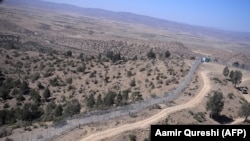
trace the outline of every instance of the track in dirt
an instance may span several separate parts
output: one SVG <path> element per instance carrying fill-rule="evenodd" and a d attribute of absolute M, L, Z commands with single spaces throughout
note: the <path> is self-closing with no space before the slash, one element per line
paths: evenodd
<path fill-rule="evenodd" d="M 182 110 L 183 109 L 191 108 L 197 106 L 199 103 L 205 96 L 209 91 L 210 90 L 210 86 L 209 79 L 207 75 L 208 72 L 204 71 L 202 72 L 201 73 L 202 79 L 204 82 L 204 84 L 201 90 L 197 95 L 197 96 L 193 98 L 193 99 L 186 103 L 172 107 L 167 108 L 163 110 L 155 115 L 144 120 L 129 124 L 123 125 L 103 131 L 92 134 L 84 138 L 80 139 L 80 141 L 90 141 L 88 140 L 94 141 L 98 141 L 102 139 L 108 138 L 124 132 L 127 131 L 139 128 L 147 128 L 152 124 L 156 123 L 160 120 L 164 118 L 171 113 Z"/>

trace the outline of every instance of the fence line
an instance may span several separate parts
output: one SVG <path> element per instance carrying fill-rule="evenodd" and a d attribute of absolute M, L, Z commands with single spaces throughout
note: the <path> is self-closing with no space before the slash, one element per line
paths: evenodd
<path fill-rule="evenodd" d="M 198 67 L 201 61 L 200 60 L 196 60 L 193 64 L 188 73 L 185 77 L 184 81 L 180 83 L 178 87 L 174 90 L 170 92 L 165 92 L 162 96 L 154 98 L 150 98 L 144 101 L 137 102 L 132 104 L 120 107 L 112 108 L 105 110 L 96 110 L 88 113 L 80 114 L 75 117 L 71 119 L 67 119 L 65 123 L 61 123 L 56 125 L 50 126 L 46 129 L 41 129 L 41 131 L 37 133 L 36 134 L 36 130 L 34 134 L 33 131 L 27 132 L 26 134 L 21 134 L 17 137 L 13 138 L 11 136 L 9 137 L 13 139 L 19 141 L 19 140 L 24 141 L 47 141 L 52 140 L 74 129 L 79 127 L 79 125 L 83 125 L 111 119 L 118 117 L 124 116 L 139 112 L 140 111 L 156 104 L 168 102 L 173 100 L 187 87 L 191 80 L 193 75 Z"/>

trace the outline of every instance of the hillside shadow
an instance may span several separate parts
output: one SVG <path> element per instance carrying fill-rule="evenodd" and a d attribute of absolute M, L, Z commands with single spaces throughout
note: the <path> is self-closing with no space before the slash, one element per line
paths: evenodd
<path fill-rule="evenodd" d="M 219 116 L 213 117 L 213 119 L 221 124 L 226 124 L 230 123 L 234 121 L 233 119 L 228 117 L 225 115 L 221 115 Z"/>

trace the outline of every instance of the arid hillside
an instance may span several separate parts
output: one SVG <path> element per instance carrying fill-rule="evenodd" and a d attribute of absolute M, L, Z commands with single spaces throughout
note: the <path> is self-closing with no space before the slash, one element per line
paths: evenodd
<path fill-rule="evenodd" d="M 222 92 L 228 106 L 221 112 L 231 119 L 238 118 L 237 110 L 245 101 L 228 79 L 222 76 L 222 67 L 227 66 L 237 69 L 245 69 L 244 75 L 250 75 L 246 69 L 250 69 L 250 46 L 248 34 L 234 33 L 230 34 L 222 31 L 167 21 L 130 13 L 119 13 L 96 9 L 84 9 L 67 5 L 53 4 L 41 1 L 22 0 L 18 1 L 9 0 L 0 5 L 0 114 L 0 140 L 8 138 L 19 139 L 20 135 L 28 137 L 61 123 L 67 123 L 67 118 L 74 118 L 82 114 L 100 110 L 112 109 L 158 97 L 177 88 L 189 72 L 194 62 L 202 57 L 209 57 L 214 64 L 203 64 L 192 78 L 192 82 L 179 98 L 168 103 L 157 104 L 134 115 L 133 114 L 113 120 L 108 120 L 104 122 L 83 125 L 85 130 L 77 130 L 81 135 L 75 136 L 75 132 L 65 134 L 65 138 L 80 139 L 82 135 L 90 135 L 102 130 L 124 125 L 128 123 L 135 123 L 142 120 L 146 120 L 163 109 L 187 102 L 195 97 L 198 93 L 202 93 L 200 97 L 195 103 L 201 100 L 199 108 L 192 109 L 193 104 L 187 104 L 188 110 L 183 105 L 183 111 L 176 111 L 167 117 L 157 116 L 150 121 L 169 124 L 184 123 L 192 123 L 197 124 L 204 123 L 218 123 L 208 117 L 209 115 L 204 109 L 207 98 L 202 100 L 202 96 L 207 97 L 216 92 Z M 127 130 L 123 137 L 116 134 L 106 137 L 115 140 L 128 139 L 127 134 L 132 132 Z M 143 131 L 137 135 L 141 140 L 148 131 Z M 208 79 L 211 90 L 204 86 Z M 46 139 L 43 135 L 34 138 L 39 139 Z M 199 92 L 203 90 L 206 94 Z M 233 103 L 234 107 L 229 106 Z"/>
<path fill-rule="evenodd" d="M 98 32 L 105 31 L 105 21 L 99 20 L 96 22 L 91 21 L 85 17 L 80 19 L 85 22 L 76 22 L 80 18 L 64 16 L 58 13 L 43 15 L 39 12 L 30 14 L 28 10 L 10 7 L 2 7 L 1 12 L 4 14 L 1 18 L 0 54 L 1 54 L 0 64 L 1 80 L 0 93 L 1 99 L 1 137 L 22 132 L 27 132 L 62 121 L 68 117 L 94 110 L 101 109 L 106 109 L 130 104 L 138 101 L 142 101 L 152 97 L 157 97 L 175 88 L 183 79 L 188 72 L 191 65 L 189 62 L 194 60 L 196 54 L 191 51 L 180 42 L 150 42 L 144 39 L 114 38 L 108 34 L 106 38 L 102 35 L 98 36 L 96 32 L 92 33 L 92 30 L 97 30 Z M 87 26 L 93 26 L 91 31 L 83 32 Z M 73 18 L 70 20 L 59 20 L 64 17 Z M 30 16 L 35 17 L 30 22 Z M 93 25 L 93 23 L 99 24 L 104 26 Z M 110 28 L 115 32 L 115 29 Z"/>
<path fill-rule="evenodd" d="M 250 50 L 249 35 L 241 33 L 229 32 L 206 28 L 191 26 L 183 24 L 146 17 L 129 13 L 118 13 L 96 9 L 85 9 L 77 7 L 73 7 L 68 5 L 53 4 L 39 1 L 22 1 L 16 2 L 11 0 L 0 5 L 1 21 L 0 30 L 2 34 L 10 34 L 18 36 L 22 42 L 30 42 L 28 41 L 39 43 L 36 46 L 44 45 L 43 46 L 56 48 L 61 50 L 66 48 L 73 49 L 81 49 L 88 53 L 99 52 L 105 47 L 108 47 L 106 41 L 127 42 L 134 50 L 136 45 L 147 47 L 161 47 L 166 48 L 166 43 L 177 42 L 181 42 L 186 47 L 191 50 L 202 50 L 208 53 L 213 59 L 229 63 L 230 66 L 237 61 L 241 66 L 250 66 L 249 62 Z M 120 47 L 119 44 L 113 46 Z M 178 52 L 183 49 L 177 49 Z M 157 23 L 157 25 L 151 24 L 153 23 Z M 170 46 L 167 45 L 167 47 L 174 48 Z M 136 22 L 132 21 L 138 19 Z"/>

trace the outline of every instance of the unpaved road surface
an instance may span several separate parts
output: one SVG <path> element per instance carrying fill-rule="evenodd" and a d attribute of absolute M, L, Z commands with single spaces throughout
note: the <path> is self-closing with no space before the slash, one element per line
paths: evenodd
<path fill-rule="evenodd" d="M 193 99 L 186 103 L 172 107 L 167 108 L 163 110 L 155 115 L 144 120 L 129 124 L 123 125 L 113 128 L 108 129 L 103 131 L 97 132 L 90 135 L 79 140 L 82 141 L 99 141 L 106 138 L 114 136 L 118 134 L 122 134 L 123 132 L 135 129 L 142 128 L 149 128 L 151 124 L 154 124 L 161 120 L 165 118 L 171 113 L 182 110 L 182 109 L 191 108 L 197 106 L 199 103 L 205 96 L 209 91 L 211 86 L 210 85 L 208 76 L 206 71 L 202 71 L 204 72 L 201 72 L 202 79 L 204 82 L 204 84 L 201 90 L 197 95 L 197 96 L 193 98 Z"/>

